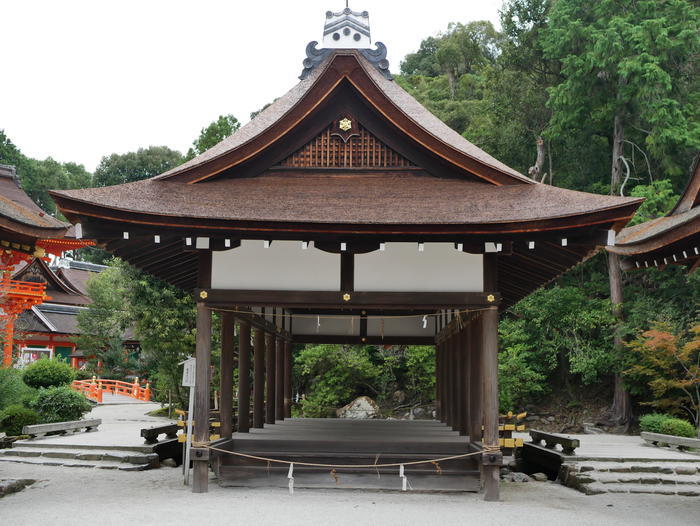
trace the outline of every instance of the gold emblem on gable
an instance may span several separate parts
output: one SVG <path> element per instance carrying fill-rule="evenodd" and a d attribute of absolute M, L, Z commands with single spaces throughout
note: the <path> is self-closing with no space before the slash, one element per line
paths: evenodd
<path fill-rule="evenodd" d="M 349 131 L 352 127 L 352 122 L 351 120 L 347 118 L 343 118 L 343 119 L 339 121 L 339 129 L 345 132 Z"/>

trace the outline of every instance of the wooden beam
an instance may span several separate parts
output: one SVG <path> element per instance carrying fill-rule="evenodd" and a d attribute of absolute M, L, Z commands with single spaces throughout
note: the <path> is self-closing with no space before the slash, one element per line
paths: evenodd
<path fill-rule="evenodd" d="M 441 369 L 442 365 L 441 346 L 437 341 L 434 347 L 435 365 L 435 389 L 436 411 L 436 418 L 438 421 L 442 421 L 442 382 Z"/>
<path fill-rule="evenodd" d="M 469 397 L 470 391 L 469 360 L 469 348 L 471 341 L 471 323 L 466 322 L 463 329 L 460 333 L 460 402 L 460 422 L 459 431 L 460 435 L 465 436 L 469 434 Z"/>
<path fill-rule="evenodd" d="M 499 304 L 500 295 L 492 290 L 486 293 L 474 292 L 356 292 L 349 293 L 328 291 L 284 291 L 207 289 L 194 291 L 198 298 L 202 292 L 206 292 L 206 297 L 200 300 L 215 308 L 235 305 L 316 308 L 378 308 L 429 309 L 482 307 Z"/>
<path fill-rule="evenodd" d="M 233 430 L 233 386 L 234 336 L 235 320 L 232 314 L 224 312 L 221 317 L 221 344 L 220 367 L 220 404 L 219 408 L 220 418 L 220 434 L 221 438 L 231 438 Z"/>
<path fill-rule="evenodd" d="M 211 345 L 211 311 L 201 302 L 197 302 L 196 307 L 196 377 L 194 417 L 194 443 L 209 443 L 210 381 Z M 208 491 L 208 457 L 200 450 L 193 453 L 193 482 L 192 489 L 193 493 L 204 493 Z M 199 264 L 198 285 L 205 288 L 210 286 L 211 280 L 211 252 L 202 252 L 199 256 Z M 205 458 L 197 458 L 202 454 Z"/>
<path fill-rule="evenodd" d="M 354 255 L 351 253 L 342 252 L 340 255 L 340 289 L 344 292 L 354 292 Z"/>
<path fill-rule="evenodd" d="M 238 422 L 237 431 L 241 433 L 248 433 L 250 425 L 250 362 L 251 340 L 251 326 L 246 320 L 239 320 L 239 367 L 238 410 Z"/>
<path fill-rule="evenodd" d="M 275 335 L 271 333 L 266 333 L 265 338 L 265 366 L 266 376 L 265 381 L 266 389 L 265 424 L 275 424 L 275 400 L 276 372 L 275 347 Z"/>
<path fill-rule="evenodd" d="M 265 349 L 264 332 L 259 328 L 254 328 L 254 376 L 253 395 L 254 399 L 253 420 L 253 428 L 264 428 L 264 398 L 265 376 Z"/>
<path fill-rule="evenodd" d="M 499 443 L 498 436 L 498 417 L 499 413 L 498 396 L 498 313 L 497 306 L 485 310 L 482 315 L 482 331 L 483 401 L 484 436 L 483 443 L 485 447 L 498 447 Z M 498 462 L 488 462 L 483 465 L 485 500 L 490 501 L 496 501 L 500 499 L 500 466 Z M 490 459 L 494 454 L 485 453 L 483 457 Z M 495 455 L 496 460 L 501 455 Z"/>
<path fill-rule="evenodd" d="M 363 341 L 362 336 L 342 335 L 333 335 L 311 334 L 305 335 L 293 334 L 293 341 L 302 344 L 327 344 L 350 345 L 359 345 L 363 344 L 372 345 L 433 345 L 435 341 L 433 336 L 366 336 Z"/>

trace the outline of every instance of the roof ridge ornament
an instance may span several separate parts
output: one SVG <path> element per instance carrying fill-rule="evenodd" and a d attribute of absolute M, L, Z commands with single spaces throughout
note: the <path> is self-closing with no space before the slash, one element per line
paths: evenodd
<path fill-rule="evenodd" d="M 381 42 L 376 42 L 376 49 L 362 49 L 358 50 L 364 58 L 378 70 L 383 76 L 389 80 L 394 80 L 389 70 L 389 62 L 386 58 L 387 54 L 387 47 Z M 317 49 L 318 41 L 310 41 L 306 47 L 306 53 L 307 57 L 303 60 L 303 69 L 298 78 L 302 80 L 306 79 L 316 66 L 322 63 L 333 51 L 332 49 L 321 48 Z"/>

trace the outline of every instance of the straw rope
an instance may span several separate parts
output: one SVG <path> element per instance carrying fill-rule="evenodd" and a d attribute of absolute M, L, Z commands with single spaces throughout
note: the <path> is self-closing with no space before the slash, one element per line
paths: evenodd
<path fill-rule="evenodd" d="M 328 315 L 324 314 L 320 315 L 314 314 L 297 314 L 277 312 L 274 317 L 281 318 L 333 319 L 344 319 L 353 320 L 359 316 L 358 314 L 348 314 Z M 439 313 L 394 315 L 369 314 L 368 317 L 387 319 L 405 319 L 410 318 L 439 317 L 444 314 Z M 236 314 L 257 315 L 261 316 L 261 313 L 247 310 L 231 309 L 208 306 L 209 310 Z M 457 310 L 447 309 L 453 312 L 453 317 L 461 318 L 462 314 L 467 314 L 487 311 L 493 307 L 483 307 L 485 308 Z M 464 322 L 461 319 L 459 323 Z"/>
<path fill-rule="evenodd" d="M 288 464 L 293 464 L 299 466 L 333 468 L 367 468 L 396 467 L 423 464 L 435 464 L 440 462 L 468 457 L 493 452 L 500 452 L 500 446 L 496 445 L 493 446 L 485 445 L 482 450 L 463 454 L 424 460 L 405 462 L 378 464 L 334 464 L 303 462 L 299 462 L 279 459 L 275 459 L 226 450 L 212 446 L 207 442 L 197 443 L 193 442 L 192 446 L 207 449 L 218 452 L 270 463 Z"/>

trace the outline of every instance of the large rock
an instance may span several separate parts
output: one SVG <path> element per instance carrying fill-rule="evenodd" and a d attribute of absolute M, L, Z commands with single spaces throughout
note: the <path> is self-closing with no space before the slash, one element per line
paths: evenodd
<path fill-rule="evenodd" d="M 368 419 L 379 418 L 380 412 L 378 405 L 370 398 L 366 396 L 362 396 L 357 398 L 342 408 L 338 409 L 336 412 L 337 418 L 364 419 Z"/>

